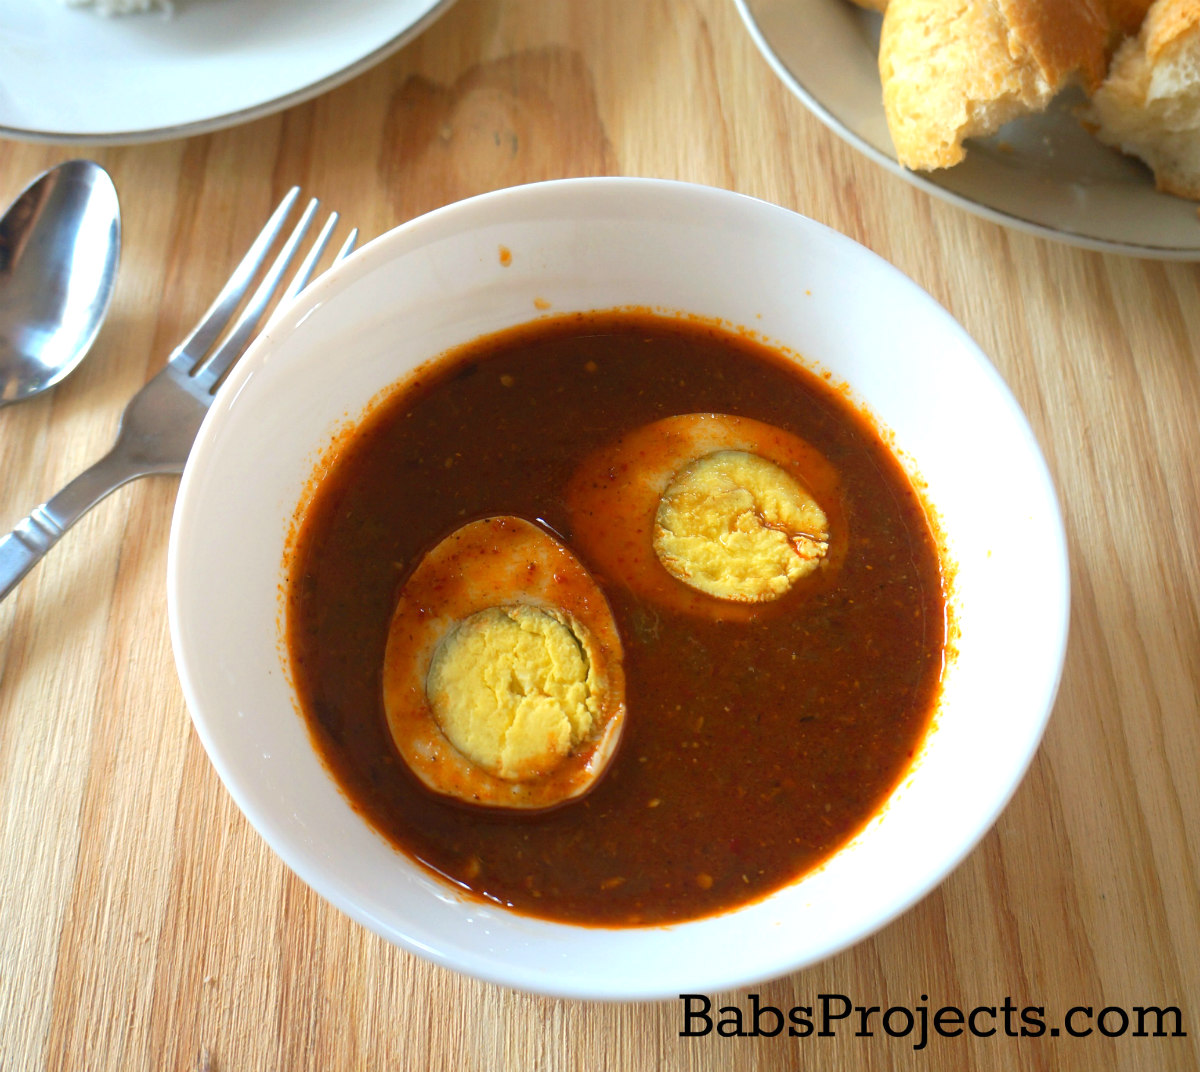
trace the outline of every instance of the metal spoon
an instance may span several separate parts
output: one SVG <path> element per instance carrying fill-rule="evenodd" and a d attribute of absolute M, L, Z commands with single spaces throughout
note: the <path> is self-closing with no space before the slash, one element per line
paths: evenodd
<path fill-rule="evenodd" d="M 30 182 L 0 219 L 0 406 L 27 399 L 59 382 L 76 367 L 90 348 L 107 311 L 115 280 L 120 248 L 120 216 L 116 190 L 106 170 L 89 160 L 72 160 L 51 169 Z"/>

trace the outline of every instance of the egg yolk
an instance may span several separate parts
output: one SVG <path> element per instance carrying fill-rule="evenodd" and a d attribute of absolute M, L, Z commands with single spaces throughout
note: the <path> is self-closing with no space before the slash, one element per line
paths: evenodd
<path fill-rule="evenodd" d="M 780 597 L 798 580 L 817 568 L 829 549 L 827 517 L 810 493 L 795 479 L 774 463 L 745 451 L 729 450 L 711 453 L 692 462 L 680 470 L 660 500 L 654 525 L 653 548 L 668 572 L 693 587 L 721 599 L 756 602 Z"/>
<path fill-rule="evenodd" d="M 475 764 L 499 778 L 518 780 L 554 767 L 588 736 L 599 708 L 595 679 L 584 641 L 559 614 L 526 605 L 487 608 L 472 615 L 452 629 L 437 647 L 425 685 L 435 718 L 451 744 Z"/>

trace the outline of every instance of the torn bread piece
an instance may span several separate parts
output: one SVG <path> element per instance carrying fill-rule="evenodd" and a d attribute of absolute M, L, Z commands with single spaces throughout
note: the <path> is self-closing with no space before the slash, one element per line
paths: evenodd
<path fill-rule="evenodd" d="M 890 0 L 884 15 L 879 60 L 886 117 L 900 163 L 913 170 L 928 170 L 952 166 L 964 158 L 963 140 L 988 135 L 1017 117 L 1042 111 L 1064 86 L 1078 79 L 1090 92 L 1103 80 L 1112 33 L 1107 0 Z"/>
<path fill-rule="evenodd" d="M 1137 34 L 1153 0 L 1107 0 L 1107 9 L 1111 26 L 1114 47 L 1118 45 L 1127 37 Z"/>
<path fill-rule="evenodd" d="M 1106 8 L 1111 26 L 1114 48 L 1124 37 L 1136 34 L 1153 0 L 1106 0 Z M 883 13 L 888 5 L 888 0 L 851 0 L 854 4 L 865 9 Z"/>
<path fill-rule="evenodd" d="M 1157 0 L 1150 9 L 1137 37 L 1128 39 L 1116 53 L 1107 79 L 1094 95 L 1081 117 L 1103 142 L 1142 159 L 1153 169 L 1158 189 L 1179 196 L 1200 200 L 1200 0 Z"/>

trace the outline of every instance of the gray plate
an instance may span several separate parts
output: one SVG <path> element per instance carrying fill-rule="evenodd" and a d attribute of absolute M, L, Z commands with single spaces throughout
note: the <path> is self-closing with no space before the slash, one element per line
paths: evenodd
<path fill-rule="evenodd" d="M 734 0 L 755 42 L 783 82 L 832 130 L 882 166 L 924 190 L 993 221 L 1086 248 L 1164 259 L 1200 260 L 1200 223 L 1196 203 L 1157 192 L 1150 171 L 1138 162 L 1100 144 L 1083 130 L 1073 112 L 1083 98 L 1065 93 L 1046 114 L 1012 122 L 990 138 L 971 143 L 966 160 L 952 169 L 917 174 L 898 165 L 886 125 L 876 58 L 881 18 L 845 0 Z"/>

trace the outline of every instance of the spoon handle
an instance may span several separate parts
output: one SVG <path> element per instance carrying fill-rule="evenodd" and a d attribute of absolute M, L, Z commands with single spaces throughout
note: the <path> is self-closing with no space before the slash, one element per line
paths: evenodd
<path fill-rule="evenodd" d="M 0 539 L 0 602 L 4 599 L 29 571 L 79 518 L 114 490 L 146 472 L 128 459 L 121 451 L 114 449 L 71 481 L 45 503 L 37 507 L 13 528 L 12 532 Z"/>

